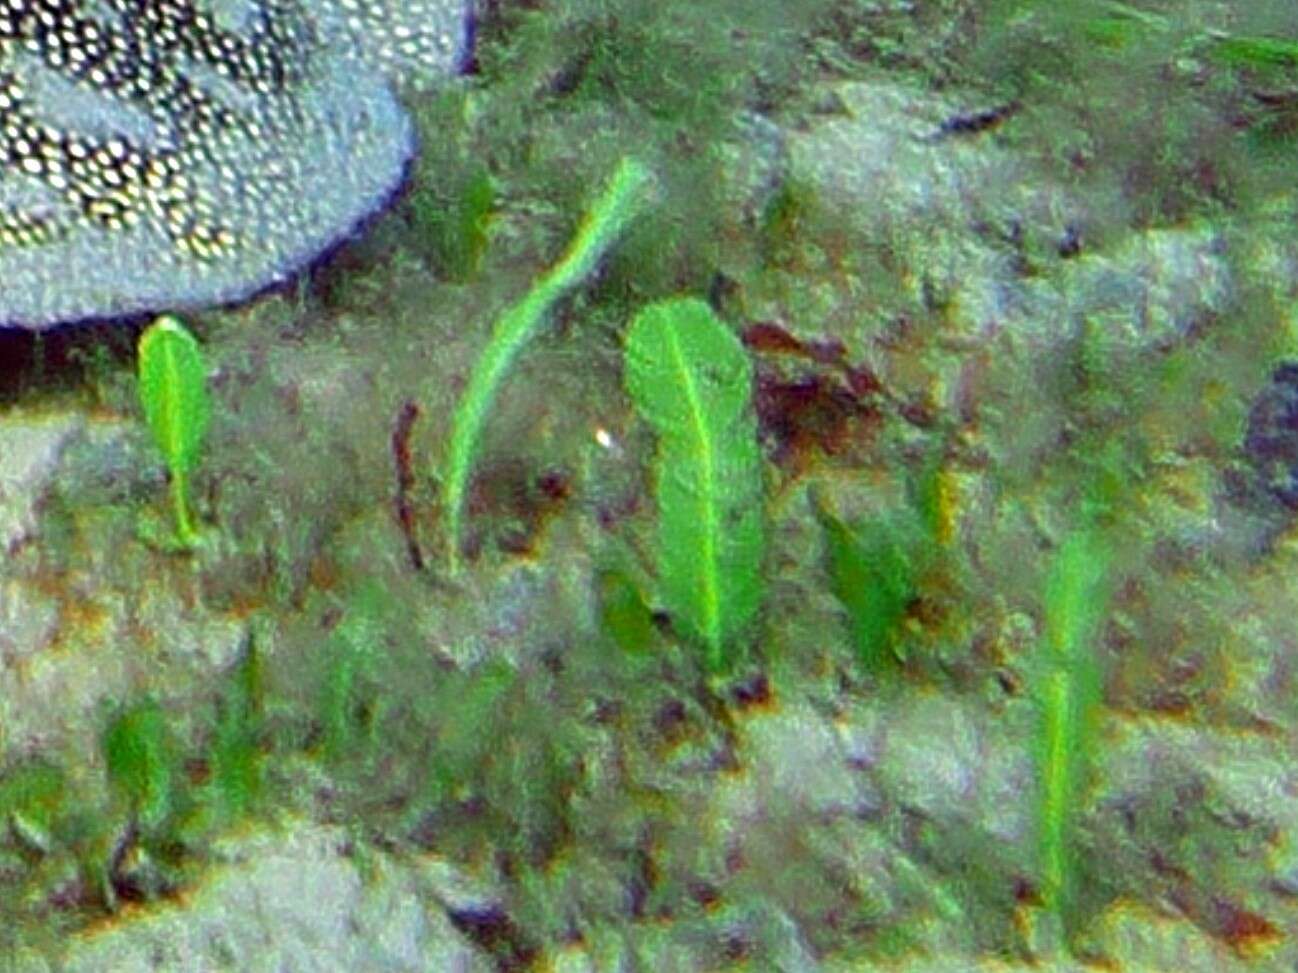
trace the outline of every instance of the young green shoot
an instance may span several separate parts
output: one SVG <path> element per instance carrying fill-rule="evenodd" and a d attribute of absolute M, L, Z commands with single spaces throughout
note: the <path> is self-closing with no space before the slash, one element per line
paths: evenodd
<path fill-rule="evenodd" d="M 1064 541 L 1054 560 L 1045 591 L 1045 637 L 1035 664 L 1033 688 L 1040 714 L 1036 759 L 1039 782 L 1039 849 L 1043 899 L 1047 910 L 1056 914 L 1066 929 L 1072 916 L 1078 884 L 1071 832 L 1088 773 L 1101 699 L 1100 671 L 1095 656 L 1095 640 L 1106 609 L 1106 578 L 1109 554 L 1099 535 L 1092 530 L 1079 530 Z"/>
<path fill-rule="evenodd" d="M 169 471 L 172 502 L 176 521 L 176 540 L 182 548 L 192 548 L 199 538 L 190 513 L 188 496 L 190 475 L 195 467 L 207 426 L 210 411 L 205 386 L 205 369 L 197 341 L 177 318 L 163 315 L 141 335 L 138 351 L 139 394 L 148 424 Z"/>
<path fill-rule="evenodd" d="M 908 608 L 917 594 L 921 568 L 932 559 L 934 542 L 925 532 L 923 512 L 906 507 L 860 523 L 848 524 L 839 519 L 818 494 L 812 493 L 812 510 L 824 530 L 826 569 L 832 593 L 843 609 L 861 665 L 874 676 L 890 676 L 907 658 L 902 628 Z"/>
<path fill-rule="evenodd" d="M 103 737 L 102 744 L 109 780 L 115 790 L 125 801 L 133 817 L 146 827 L 155 827 L 167 816 L 173 802 L 174 778 L 173 756 L 165 714 L 156 702 L 146 700 L 124 709 L 110 723 Z"/>

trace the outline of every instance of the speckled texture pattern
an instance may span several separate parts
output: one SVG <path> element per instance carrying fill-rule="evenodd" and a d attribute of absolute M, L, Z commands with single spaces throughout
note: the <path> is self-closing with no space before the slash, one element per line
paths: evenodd
<path fill-rule="evenodd" d="M 0 323 L 36 329 L 71 320 L 200 307 L 240 299 L 292 274 L 381 206 L 398 184 L 414 146 L 413 128 L 393 93 L 394 82 L 427 83 L 453 72 L 464 54 L 470 13 L 466 0 L 78 0 L 8 0 L 0 6 L 0 272 L 6 283 L 0 302 Z"/>

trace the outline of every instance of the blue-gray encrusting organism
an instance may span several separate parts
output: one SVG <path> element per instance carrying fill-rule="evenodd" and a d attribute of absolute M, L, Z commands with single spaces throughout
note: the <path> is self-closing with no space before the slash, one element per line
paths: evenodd
<path fill-rule="evenodd" d="M 413 126 L 398 102 L 393 85 L 423 86 L 453 72 L 464 56 L 472 0 L 0 0 L 0 324 L 39 329 L 64 321 L 204 306 L 238 300 L 291 275 L 384 204 L 399 183 L 414 146 Z"/>

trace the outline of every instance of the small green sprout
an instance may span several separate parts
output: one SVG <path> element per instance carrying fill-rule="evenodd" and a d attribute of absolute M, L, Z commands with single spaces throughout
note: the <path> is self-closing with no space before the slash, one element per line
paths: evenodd
<path fill-rule="evenodd" d="M 383 589 L 374 580 L 368 580 L 350 597 L 345 621 L 337 627 L 328 647 L 318 703 L 322 734 L 321 743 L 323 756 L 335 762 L 355 753 L 373 740 L 370 736 L 375 705 L 373 671 L 376 648 L 381 638 L 381 622 L 385 601 Z"/>
<path fill-rule="evenodd" d="M 62 770 L 53 764 L 42 762 L 35 762 L 17 767 L 0 777 L 0 829 L 7 823 L 24 846 L 46 855 L 52 848 L 51 828 L 67 797 L 66 779 Z"/>
<path fill-rule="evenodd" d="M 453 200 L 448 202 L 429 193 L 416 200 L 415 213 L 418 226 L 423 229 L 441 273 L 451 281 L 466 282 L 476 274 L 489 242 L 489 229 L 497 202 L 497 188 L 486 165 L 479 162 L 461 180 Z"/>
<path fill-rule="evenodd" d="M 234 672 L 222 697 L 218 719 L 208 750 L 208 758 L 211 769 L 211 796 L 222 815 L 228 819 L 235 819 L 249 812 L 258 798 L 263 782 L 262 754 L 257 740 L 261 731 L 262 663 L 256 642 L 252 640 Z"/>
<path fill-rule="evenodd" d="M 619 648 L 633 656 L 643 654 L 651 646 L 654 635 L 651 612 L 634 581 L 626 572 L 610 566 L 597 574 L 597 588 L 602 629 L 609 633 Z"/>
<path fill-rule="evenodd" d="M 907 503 L 860 522 L 847 523 L 836 516 L 819 489 L 811 490 L 812 512 L 825 532 L 825 566 L 832 592 L 845 614 L 859 658 L 865 669 L 878 676 L 889 676 L 908 658 L 906 643 L 908 611 L 921 593 L 921 585 L 934 568 L 952 560 L 948 549 L 955 529 L 955 489 L 938 449 L 932 450 L 906 482 Z"/>
<path fill-rule="evenodd" d="M 209 418 L 209 407 L 205 386 L 205 370 L 197 341 L 179 320 L 170 316 L 162 316 L 143 333 L 139 342 L 138 359 L 139 393 L 147 421 L 170 472 L 172 500 L 176 519 L 176 538 L 181 547 L 190 548 L 199 540 L 189 512 L 188 493 L 189 477 L 196 463 Z"/>

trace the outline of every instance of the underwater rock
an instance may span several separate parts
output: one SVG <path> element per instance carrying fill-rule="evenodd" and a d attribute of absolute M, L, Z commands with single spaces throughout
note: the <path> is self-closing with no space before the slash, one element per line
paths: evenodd
<path fill-rule="evenodd" d="M 210 851 L 219 862 L 182 895 L 151 908 L 122 913 L 84 936 L 68 937 L 55 967 L 68 973 L 162 969 L 176 973 L 198 973 L 221 969 L 319 972 L 362 969 L 368 973 L 485 973 L 494 968 L 489 957 L 468 942 L 436 904 L 429 901 L 422 866 L 398 860 L 376 849 L 366 848 L 363 868 L 355 839 L 338 829 L 290 818 L 273 831 L 247 828 L 218 841 Z M 18 970 L 40 969 L 33 963 Z"/>
<path fill-rule="evenodd" d="M 454 72 L 468 44 L 472 0 L 9 0 L 0 7 L 0 305 L 0 324 L 36 329 L 67 321 L 206 306 L 240 300 L 287 277 L 334 244 L 391 196 L 414 149 L 414 128 L 396 99 L 394 84 L 427 84 Z"/>
<path fill-rule="evenodd" d="M 1291 513 L 1298 510 L 1298 362 L 1285 361 L 1274 370 L 1270 381 L 1255 398 L 1250 410 L 1243 449 L 1256 477 L 1257 483 L 1273 502 Z"/>
<path fill-rule="evenodd" d="M 84 432 L 84 419 L 69 413 L 27 417 L 11 412 L 0 425 L 0 457 L 4 458 L 0 472 L 0 557 L 11 558 L 21 546 L 38 534 L 41 511 L 52 483 L 58 475 L 65 451 Z M 0 598 L 0 618 L 3 618 L 3 598 Z M 0 649 L 5 645 L 5 636 L 0 634 Z"/>

